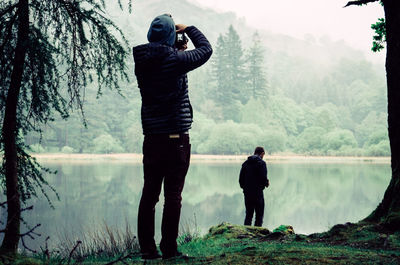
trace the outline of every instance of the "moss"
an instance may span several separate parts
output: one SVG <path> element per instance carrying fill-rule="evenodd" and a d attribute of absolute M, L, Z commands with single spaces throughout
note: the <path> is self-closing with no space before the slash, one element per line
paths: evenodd
<path fill-rule="evenodd" d="M 294 234 L 294 230 L 292 226 L 288 225 L 280 225 L 279 227 L 273 230 L 273 232 L 280 232 L 287 235 L 290 234 Z"/>
<path fill-rule="evenodd" d="M 41 260 L 29 257 L 26 257 L 22 255 L 16 254 L 18 255 L 8 256 L 4 255 L 0 256 L 0 263 L 1 265 L 5 264 L 22 265 L 42 265 L 43 263 Z"/>
<path fill-rule="evenodd" d="M 234 238 L 238 239 L 247 238 L 263 238 L 272 233 L 267 229 L 268 228 L 249 226 L 237 225 L 235 225 L 228 223 L 224 222 L 219 225 L 211 227 L 209 230 L 209 232 L 206 236 L 207 239 L 212 238 L 214 238 L 222 236 L 225 238 Z"/>
<path fill-rule="evenodd" d="M 265 228 L 237 225 L 226 223 L 221 224 L 210 228 L 209 233 L 201 238 L 196 238 L 180 246 L 179 250 L 189 255 L 190 258 L 171 259 L 167 261 L 159 260 L 148 262 L 148 264 L 249 264 L 378 264 L 400 264 L 400 232 L 390 233 L 381 226 L 368 223 L 353 224 L 349 223 L 332 227 L 328 232 L 310 235 L 290 234 L 288 226 L 279 227 L 272 232 Z M 109 260 L 87 259 L 80 264 L 105 264 L 116 259 L 111 256 Z M 57 262 L 49 263 L 45 261 L 42 263 L 25 259 L 25 262 L 13 263 L 11 264 L 60 264 Z M 136 257 L 125 261 L 129 264 L 144 264 L 137 255 Z M 274 235 L 279 235 L 275 240 Z"/>

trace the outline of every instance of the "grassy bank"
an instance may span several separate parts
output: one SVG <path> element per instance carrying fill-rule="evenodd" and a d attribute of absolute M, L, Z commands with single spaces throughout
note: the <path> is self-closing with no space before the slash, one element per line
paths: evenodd
<path fill-rule="evenodd" d="M 187 239 L 187 235 L 182 235 L 180 239 L 181 244 L 179 249 L 190 257 L 176 259 L 147 261 L 145 264 L 400 264 L 400 232 L 387 231 L 378 225 L 368 224 L 351 224 L 337 225 L 327 232 L 309 235 L 296 235 L 290 226 L 282 226 L 272 231 L 265 228 L 260 228 L 223 223 L 217 226 L 210 228 L 209 233 L 202 237 L 197 237 Z M 137 251 L 131 251 L 108 257 L 100 257 L 88 256 L 80 259 L 64 257 L 53 258 L 49 259 L 44 255 L 33 258 L 20 258 L 12 264 L 128 264 L 143 264 Z"/>

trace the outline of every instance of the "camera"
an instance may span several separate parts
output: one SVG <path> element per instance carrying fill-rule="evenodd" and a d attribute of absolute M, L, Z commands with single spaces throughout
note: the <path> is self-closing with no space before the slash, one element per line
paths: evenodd
<path fill-rule="evenodd" d="M 178 50 L 180 50 L 184 48 L 184 44 L 185 45 L 187 44 L 189 39 L 188 38 L 185 33 L 176 33 L 176 37 L 175 46 Z"/>

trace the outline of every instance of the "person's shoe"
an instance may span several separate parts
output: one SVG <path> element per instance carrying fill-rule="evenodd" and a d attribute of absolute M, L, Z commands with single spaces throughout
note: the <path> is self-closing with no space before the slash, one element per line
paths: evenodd
<path fill-rule="evenodd" d="M 189 256 L 186 254 L 184 254 L 178 251 L 171 253 L 163 254 L 162 257 L 163 260 L 170 259 L 189 259 Z"/>
<path fill-rule="evenodd" d="M 151 253 L 143 253 L 142 255 L 142 259 L 147 260 L 153 260 L 158 259 L 162 257 L 158 252 L 153 252 Z"/>

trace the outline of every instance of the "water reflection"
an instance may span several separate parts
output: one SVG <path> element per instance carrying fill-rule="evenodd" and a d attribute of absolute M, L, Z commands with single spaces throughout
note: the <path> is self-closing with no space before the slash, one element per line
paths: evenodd
<path fill-rule="evenodd" d="M 359 163 L 349 164 L 268 163 L 269 176 L 271 185 L 265 192 L 265 209 L 264 226 L 272 229 L 282 224 L 291 224 L 298 233 L 310 233 L 322 231 L 337 223 L 359 220 L 371 212 L 381 199 L 390 179 L 390 165 Z M 30 201 L 35 206 L 35 210 L 25 214 L 25 219 L 31 224 L 41 223 L 42 238 L 51 235 L 54 243 L 59 235 L 65 233 L 79 234 L 81 230 L 98 226 L 105 222 L 110 225 L 123 227 L 126 219 L 135 231 L 138 206 L 143 183 L 142 164 L 109 162 L 85 163 L 46 164 L 46 166 L 58 170 L 57 174 L 48 176 L 50 184 L 57 188 L 61 201 L 54 201 L 55 210 L 51 210 L 44 199 Z M 204 234 L 210 226 L 226 221 L 242 225 L 245 211 L 242 192 L 238 184 L 238 175 L 241 163 L 209 163 L 191 164 L 183 194 L 182 220 L 191 220 L 195 214 L 200 231 Z M 163 200 L 161 195 L 157 206 L 156 225 L 160 226 L 161 215 Z M 35 241 L 33 245 L 40 245 L 40 241 Z"/>

